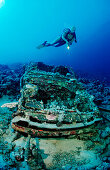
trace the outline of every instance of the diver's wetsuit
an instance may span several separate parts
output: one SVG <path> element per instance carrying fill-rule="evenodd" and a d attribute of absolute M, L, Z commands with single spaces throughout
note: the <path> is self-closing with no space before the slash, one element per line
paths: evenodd
<path fill-rule="evenodd" d="M 50 46 L 59 47 L 67 43 L 66 42 L 65 40 L 63 40 L 62 36 L 58 39 L 59 40 L 55 42 L 51 44 L 52 43 L 47 43 L 47 41 L 46 41 L 42 44 L 46 47 Z M 66 40 L 69 42 L 73 40 L 73 37 L 76 41 L 76 36 L 75 32 L 70 32 L 72 33 L 68 33 L 64 36 Z M 68 34 L 71 34 L 73 36 L 70 38 L 68 38 Z"/>
<path fill-rule="evenodd" d="M 61 38 L 63 37 L 60 37 L 57 42 L 53 43 L 52 44 L 47 42 L 46 40 L 42 45 L 44 45 L 44 47 L 55 46 L 53 47 L 58 47 L 63 45 L 67 43 Z"/>
<path fill-rule="evenodd" d="M 69 43 L 73 38 L 76 39 L 76 35 L 75 32 L 70 32 L 72 33 L 67 33 L 65 36 L 65 38 Z M 63 45 L 67 43 L 62 39 L 62 35 L 59 40 L 51 45 L 51 46 L 58 47 Z M 68 34 L 71 34 L 72 35 L 71 39 L 68 38 Z"/>

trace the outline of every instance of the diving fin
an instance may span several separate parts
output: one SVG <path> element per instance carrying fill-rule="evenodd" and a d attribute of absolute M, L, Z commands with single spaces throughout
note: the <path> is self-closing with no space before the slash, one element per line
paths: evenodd
<path fill-rule="evenodd" d="M 48 41 L 43 41 L 45 42 L 35 48 L 40 49 L 44 47 L 45 47 L 45 46 L 47 42 Z"/>

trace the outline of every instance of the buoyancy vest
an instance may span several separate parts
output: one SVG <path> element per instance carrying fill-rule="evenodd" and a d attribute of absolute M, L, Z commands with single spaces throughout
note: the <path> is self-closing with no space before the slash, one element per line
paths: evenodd
<path fill-rule="evenodd" d="M 65 39 L 67 39 L 67 41 L 69 41 L 73 40 L 74 37 L 76 40 L 76 36 L 75 32 L 70 32 L 64 35 Z"/>

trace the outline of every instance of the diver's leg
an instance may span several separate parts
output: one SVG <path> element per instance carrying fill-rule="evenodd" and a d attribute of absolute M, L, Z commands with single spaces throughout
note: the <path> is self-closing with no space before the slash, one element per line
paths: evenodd
<path fill-rule="evenodd" d="M 53 43 L 48 43 L 47 41 L 43 41 L 45 42 L 43 43 L 36 48 L 40 49 L 44 47 L 54 46 L 55 47 L 59 47 L 65 44 L 66 42 L 60 37 L 56 39 Z"/>
<path fill-rule="evenodd" d="M 61 37 L 57 38 L 54 42 L 53 40 L 53 44 L 52 42 L 51 45 L 54 45 L 59 43 L 61 39 Z"/>
<path fill-rule="evenodd" d="M 61 41 L 63 42 L 60 42 L 53 46 L 55 47 L 59 47 L 67 43 L 65 41 Z"/>
<path fill-rule="evenodd" d="M 61 38 L 63 37 L 60 37 L 54 41 L 51 45 L 55 47 L 59 47 L 65 44 L 66 42 Z"/>
<path fill-rule="evenodd" d="M 46 42 L 48 41 L 43 41 L 45 42 L 41 45 L 44 45 L 44 47 L 52 46 L 56 45 L 55 46 L 60 44 L 65 41 L 60 37 L 58 38 L 54 41 L 51 43 Z"/>

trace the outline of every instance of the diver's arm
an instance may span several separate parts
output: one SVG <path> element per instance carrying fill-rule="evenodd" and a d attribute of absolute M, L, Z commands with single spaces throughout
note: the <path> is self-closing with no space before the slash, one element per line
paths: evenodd
<path fill-rule="evenodd" d="M 67 39 L 65 38 L 66 34 L 64 34 L 63 33 L 62 38 L 66 43 L 67 45 L 69 43 Z"/>
<path fill-rule="evenodd" d="M 69 49 L 70 43 L 65 37 L 65 33 L 64 35 L 63 33 L 62 38 L 66 43 L 68 49 Z"/>
<path fill-rule="evenodd" d="M 76 34 L 76 32 L 74 36 L 74 40 L 77 44 Z"/>

